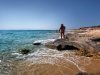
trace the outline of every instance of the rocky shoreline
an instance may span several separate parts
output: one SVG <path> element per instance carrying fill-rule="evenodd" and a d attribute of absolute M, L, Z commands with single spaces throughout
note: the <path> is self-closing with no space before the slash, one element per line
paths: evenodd
<path fill-rule="evenodd" d="M 54 62 L 52 63 L 35 63 L 34 65 L 33 61 L 34 62 L 33 60 L 29 61 L 21 62 L 15 62 L 16 68 L 12 70 L 11 75 L 52 75 L 50 74 L 55 75 L 100 75 L 100 35 L 97 34 L 100 34 L 100 30 L 83 30 L 85 31 L 81 30 L 73 30 L 73 32 L 69 33 L 66 34 L 66 39 L 57 39 L 54 41 L 45 43 L 45 46 L 49 49 L 57 51 L 60 53 L 62 53 L 62 56 L 54 57 L 56 56 L 47 55 L 41 56 L 41 59 L 38 60 L 44 62 L 44 60 L 45 58 L 45 61 L 49 61 L 51 60 Z M 36 43 L 35 45 L 40 45 L 40 43 Z M 69 53 L 66 51 L 70 51 Z"/>
<path fill-rule="evenodd" d="M 45 46 L 52 49 L 56 49 L 60 51 L 67 50 L 77 50 L 77 52 L 78 52 L 82 55 L 89 56 L 93 56 L 91 55 L 96 54 L 100 55 L 99 52 L 100 54 L 100 36 L 98 36 L 100 35 L 96 36 L 96 33 L 91 35 L 91 34 L 88 33 L 93 32 L 91 33 L 96 32 L 96 30 L 92 30 L 88 31 L 85 30 L 84 32 L 81 32 L 81 30 L 76 30 L 78 31 L 73 31 L 75 32 L 71 33 L 66 34 L 66 39 L 58 39 L 52 42 L 49 42 L 45 44 Z M 98 35 L 100 32 L 99 33 L 100 30 L 97 30 L 98 34 L 97 32 Z"/>
<path fill-rule="evenodd" d="M 66 34 L 66 39 L 58 39 L 52 42 L 50 42 L 46 43 L 46 47 L 53 49 L 56 49 L 60 51 L 68 50 L 73 51 L 73 50 L 75 51 L 75 55 L 78 56 L 84 56 L 84 58 L 90 57 L 88 58 L 91 59 L 91 64 L 87 65 L 88 66 L 84 65 L 84 66 L 86 73 L 81 73 L 81 72 L 78 74 L 76 75 L 99 75 L 100 73 L 100 69 L 99 71 L 100 67 L 100 64 L 99 66 L 100 60 L 100 35 L 97 34 L 100 34 L 100 32 L 99 28 L 96 27 L 96 30 L 95 28 L 93 29 L 92 27 L 92 30 L 89 30 L 87 29 L 83 31 L 84 30 L 80 31 L 82 30 L 77 30 L 72 33 Z"/>

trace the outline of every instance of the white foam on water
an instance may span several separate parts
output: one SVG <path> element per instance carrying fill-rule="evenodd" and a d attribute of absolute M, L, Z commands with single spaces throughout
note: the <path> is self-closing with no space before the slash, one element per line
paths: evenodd
<path fill-rule="evenodd" d="M 59 62 L 60 62 L 64 63 L 59 59 L 62 59 L 67 62 L 70 62 L 77 66 L 77 67 L 80 71 L 85 72 L 85 68 L 84 67 L 85 65 L 89 65 L 91 61 L 89 60 L 91 59 L 86 58 L 73 55 L 72 56 L 70 51 L 59 51 L 51 49 L 45 48 L 40 49 L 42 50 L 37 50 L 37 51 L 28 55 L 30 57 L 26 60 L 29 61 L 30 61 L 34 64 L 45 64 L 43 63 L 55 64 Z"/>
<path fill-rule="evenodd" d="M 22 54 L 15 52 L 13 52 L 12 55 L 17 55 L 18 56 L 22 55 Z"/>
<path fill-rule="evenodd" d="M 35 43 L 39 43 L 46 44 L 44 43 L 55 41 L 57 39 L 48 39 L 46 40 L 39 40 L 32 42 Z"/>
<path fill-rule="evenodd" d="M 27 61 L 30 61 L 34 64 L 45 64 L 43 63 L 55 64 L 59 62 L 63 62 L 62 63 L 64 62 L 59 59 L 61 59 L 65 60 L 64 61 L 72 63 L 77 66 L 77 67 L 80 71 L 85 72 L 85 68 L 84 67 L 85 65 L 89 65 L 91 62 L 92 61 L 88 58 L 80 57 L 81 56 L 76 56 L 70 53 L 73 53 L 69 51 L 59 51 L 52 49 L 44 48 L 40 48 L 33 53 L 31 53 L 27 55 L 23 55 L 19 53 L 12 53 L 12 55 L 17 55 L 17 57 L 15 58 L 22 59 L 26 59 L 27 58 L 26 62 Z M 40 40 L 33 42 L 36 43 L 40 43 L 44 44 L 51 41 L 54 41 L 56 39 L 49 39 L 47 40 Z"/>
<path fill-rule="evenodd" d="M 1 59 L 0 62 L 1 64 Z"/>
<path fill-rule="evenodd" d="M 33 53 L 31 53 L 27 55 L 23 55 L 19 53 L 14 52 L 14 53 L 11 54 L 13 55 L 17 55 L 17 57 L 15 58 L 22 59 L 26 59 L 26 61 L 30 61 L 34 64 L 43 64 L 47 63 L 51 64 L 55 64 L 59 62 L 63 63 L 64 62 L 60 60 L 63 60 L 67 62 L 65 63 L 69 62 L 72 63 L 77 66 L 77 67 L 80 71 L 85 72 L 85 70 L 84 66 L 89 65 L 91 62 L 90 58 L 86 58 L 78 56 L 73 55 L 72 52 L 68 51 L 59 51 L 52 49 L 45 48 L 41 48 L 39 49 Z"/>
<path fill-rule="evenodd" d="M 42 48 L 41 50 L 38 50 L 35 52 L 30 54 L 29 57 L 32 57 L 27 60 L 31 60 L 34 61 L 33 63 L 36 62 L 37 63 L 40 59 L 41 61 L 46 61 L 46 63 L 52 63 L 52 61 L 51 60 L 54 60 L 50 58 L 53 58 L 56 59 L 57 57 L 62 57 L 63 56 L 62 53 L 56 50 L 48 49 L 48 48 Z M 41 63 L 40 61 L 39 63 Z M 35 61 L 34 60 L 35 60 Z"/>

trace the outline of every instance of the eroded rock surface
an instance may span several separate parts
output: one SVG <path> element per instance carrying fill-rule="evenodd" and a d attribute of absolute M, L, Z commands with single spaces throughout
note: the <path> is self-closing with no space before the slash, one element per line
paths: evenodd
<path fill-rule="evenodd" d="M 66 34 L 66 39 L 58 39 L 52 42 L 49 42 L 45 44 L 45 46 L 52 49 L 56 49 L 60 51 L 65 50 L 82 50 L 84 54 L 87 54 L 89 52 L 94 52 L 98 51 L 96 52 L 100 51 L 100 38 L 97 38 L 93 39 L 93 37 L 89 35 L 87 35 L 84 33 L 76 32 L 72 32 L 74 33 L 70 33 Z"/>

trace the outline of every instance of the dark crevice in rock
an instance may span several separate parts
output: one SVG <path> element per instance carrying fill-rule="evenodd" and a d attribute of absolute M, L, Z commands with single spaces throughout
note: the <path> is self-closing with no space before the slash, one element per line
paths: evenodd
<path fill-rule="evenodd" d="M 64 50 L 80 50 L 78 48 L 71 45 L 65 45 L 64 48 Z"/>
<path fill-rule="evenodd" d="M 77 73 L 79 74 L 75 74 L 78 75 L 90 75 L 88 73 L 82 72 Z"/>
<path fill-rule="evenodd" d="M 100 42 L 100 38 L 96 38 L 94 39 L 90 39 L 95 42 Z"/>
<path fill-rule="evenodd" d="M 57 48 L 57 50 L 62 50 L 62 45 L 58 45 Z"/>
<path fill-rule="evenodd" d="M 80 49 L 72 45 L 68 45 L 62 46 L 63 45 L 58 45 L 57 48 L 57 50 L 78 50 Z"/>

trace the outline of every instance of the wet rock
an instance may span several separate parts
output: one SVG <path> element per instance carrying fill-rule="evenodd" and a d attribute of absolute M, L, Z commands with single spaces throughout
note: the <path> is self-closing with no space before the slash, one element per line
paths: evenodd
<path fill-rule="evenodd" d="M 77 36 L 79 35 L 75 33 L 73 34 L 69 34 L 71 33 L 67 34 L 66 34 L 65 38 L 69 41 L 76 41 L 79 36 Z"/>
<path fill-rule="evenodd" d="M 81 43 L 67 41 L 64 39 L 58 39 L 53 42 L 46 43 L 45 46 L 52 49 L 56 49 L 61 51 L 62 50 L 80 50 L 78 49 L 82 48 L 80 44 Z"/>
<path fill-rule="evenodd" d="M 47 42 L 49 43 L 45 43 L 45 46 L 48 48 L 52 49 L 56 49 L 56 47 L 53 42 Z"/>
<path fill-rule="evenodd" d="M 62 43 L 68 40 L 64 39 L 57 39 L 53 42 L 56 44 L 59 43 L 57 44 Z"/>
<path fill-rule="evenodd" d="M 31 51 L 28 49 L 21 49 L 20 52 L 22 54 L 27 54 Z"/>
<path fill-rule="evenodd" d="M 32 44 L 34 45 L 43 45 L 39 42 L 35 43 Z"/>

